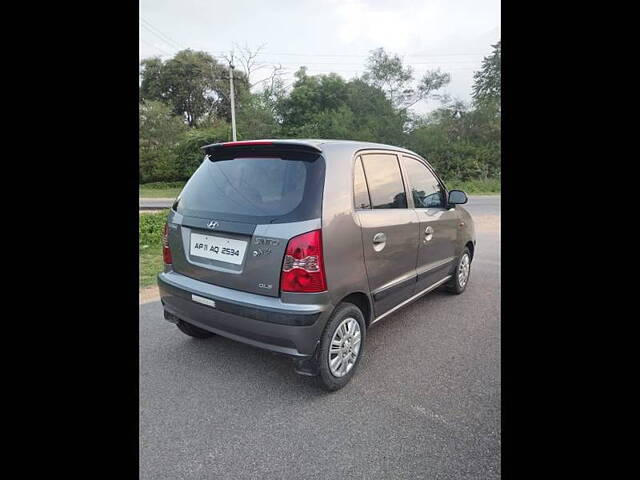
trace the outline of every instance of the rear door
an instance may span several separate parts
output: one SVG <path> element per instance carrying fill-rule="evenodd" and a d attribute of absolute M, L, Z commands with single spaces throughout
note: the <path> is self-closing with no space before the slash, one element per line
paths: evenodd
<path fill-rule="evenodd" d="M 169 232 L 169 239 L 173 260 L 173 271 L 207 283 L 249 292 L 278 297 L 280 277 L 285 249 L 290 236 L 299 233 L 297 228 L 291 228 L 292 224 L 304 226 L 321 215 L 322 190 L 324 183 L 324 159 L 318 154 L 255 149 L 229 154 L 229 148 L 221 158 L 207 157 L 185 186 L 178 200 Z"/>
<path fill-rule="evenodd" d="M 360 224 L 367 276 L 374 303 L 375 316 L 379 316 L 413 295 L 415 290 L 416 274 L 415 269 L 419 237 L 419 224 L 416 212 L 408 208 L 406 193 L 400 169 L 398 156 L 394 153 L 364 153 L 356 161 L 354 173 L 355 204 Z"/>
<path fill-rule="evenodd" d="M 449 210 L 446 206 L 445 200 L 445 190 L 427 165 L 419 159 L 403 155 L 402 160 L 415 211 L 420 222 L 419 233 L 419 250 L 416 268 L 417 272 L 417 278 L 416 293 L 433 285 L 447 276 L 453 266 L 458 230 L 458 216 L 454 209 Z"/>

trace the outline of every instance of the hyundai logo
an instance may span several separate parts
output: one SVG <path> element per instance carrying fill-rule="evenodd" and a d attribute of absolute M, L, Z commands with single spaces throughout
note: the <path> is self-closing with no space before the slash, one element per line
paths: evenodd
<path fill-rule="evenodd" d="M 207 225 L 208 228 L 213 229 L 217 228 L 219 225 L 219 223 L 217 221 L 211 220 Z"/>

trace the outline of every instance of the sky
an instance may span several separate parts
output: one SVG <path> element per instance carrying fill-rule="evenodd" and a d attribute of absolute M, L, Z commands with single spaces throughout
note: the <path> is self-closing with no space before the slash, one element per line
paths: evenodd
<path fill-rule="evenodd" d="M 255 50 L 262 46 L 258 60 L 265 65 L 281 65 L 286 73 L 283 77 L 287 85 L 293 81 L 293 73 L 302 65 L 308 66 L 308 74 L 335 72 L 347 79 L 362 75 L 369 51 L 382 46 L 389 54 L 399 54 L 404 64 L 413 66 L 416 79 L 429 70 L 438 68 L 451 74 L 451 83 L 441 91 L 466 102 L 470 102 L 473 72 L 480 67 L 483 57 L 491 53 L 492 47 L 500 38 L 500 0 L 280 0 L 262 1 L 256 0 L 210 1 L 202 0 L 140 0 L 139 59 L 155 56 L 167 60 L 184 47 L 204 51 L 219 57 L 229 53 L 237 44 Z M 413 109 L 418 113 L 424 113 L 436 107 L 436 102 L 421 102 Z M 269 68 L 257 72 L 252 82 L 264 78 Z"/>

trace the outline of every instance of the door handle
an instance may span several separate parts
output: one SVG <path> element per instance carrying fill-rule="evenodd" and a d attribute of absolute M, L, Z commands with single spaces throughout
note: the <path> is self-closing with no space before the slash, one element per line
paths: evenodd
<path fill-rule="evenodd" d="M 386 235 L 382 232 L 378 232 L 380 233 L 376 233 L 373 237 L 373 246 L 374 250 L 378 252 L 380 251 L 385 247 L 386 243 Z"/>
<path fill-rule="evenodd" d="M 373 243 L 376 244 L 382 243 L 386 241 L 386 236 L 384 233 L 380 232 L 376 234 L 375 234 L 373 238 Z"/>
<path fill-rule="evenodd" d="M 425 230 L 425 235 L 424 242 L 426 243 L 430 241 L 433 238 L 434 230 L 432 226 L 427 226 Z"/>

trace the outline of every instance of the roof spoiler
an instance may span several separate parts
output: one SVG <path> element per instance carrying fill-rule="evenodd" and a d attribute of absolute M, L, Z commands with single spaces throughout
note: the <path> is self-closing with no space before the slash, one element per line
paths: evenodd
<path fill-rule="evenodd" d="M 239 154 L 246 154 L 256 152 L 268 153 L 285 152 L 294 152 L 318 154 L 322 152 L 319 148 L 310 143 L 293 140 L 292 141 L 282 140 L 257 140 L 253 141 L 244 141 L 217 143 L 208 145 L 201 147 L 205 154 L 211 156 L 228 158 L 237 156 Z"/>

